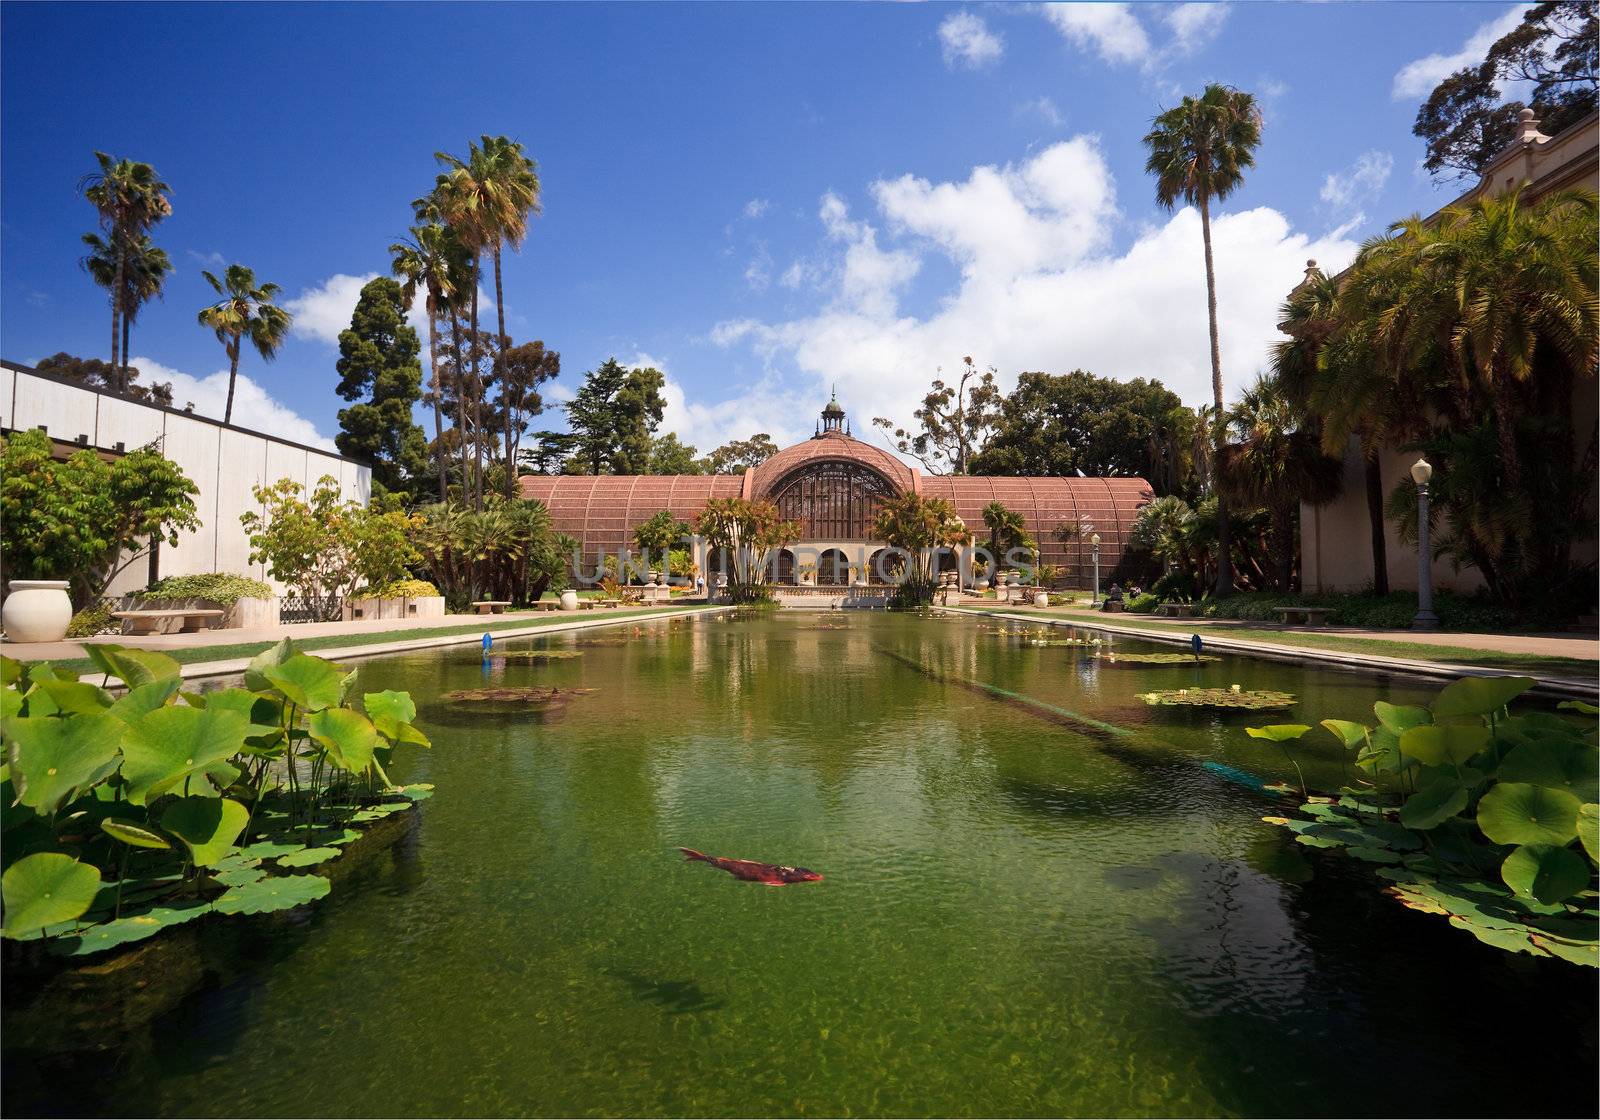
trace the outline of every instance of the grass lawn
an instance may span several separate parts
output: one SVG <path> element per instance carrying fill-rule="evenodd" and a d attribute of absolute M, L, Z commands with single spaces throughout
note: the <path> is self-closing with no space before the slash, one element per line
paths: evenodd
<path fill-rule="evenodd" d="M 1447 663 L 1468 664 L 1530 674 L 1595 679 L 1600 668 L 1596 661 L 1559 656 L 1505 652 L 1472 647 L 1354 637 L 1339 634 L 1205 625 L 1205 619 L 1198 628 L 1187 620 L 1171 623 L 1126 615 L 1109 616 L 1089 609 L 1053 608 L 1042 610 L 1027 608 L 1029 615 L 1099 622 L 1165 634 L 1213 633 L 1220 638 L 1230 638 L 1293 647 Z M 1005 610 L 1008 604 L 984 604 L 978 610 Z"/>
<path fill-rule="evenodd" d="M 507 631 L 533 630 L 575 620 L 572 615 L 544 614 L 532 618 L 494 621 L 427 628 L 390 630 L 347 635 L 325 635 L 300 639 L 290 631 L 286 636 L 294 639 L 295 647 L 305 652 L 331 648 L 345 649 L 391 642 Z M 276 640 L 156 650 L 183 664 L 189 664 L 250 658 L 276 644 Z M 610 621 L 672 613 L 683 613 L 689 608 L 668 606 L 643 610 L 626 611 L 618 610 L 597 616 L 593 614 L 582 616 L 584 621 Z M 94 672 L 94 665 L 87 657 L 55 662 L 67 670 L 82 673 Z M 39 660 L 14 656 L 8 650 L 6 655 L 20 661 Z"/>

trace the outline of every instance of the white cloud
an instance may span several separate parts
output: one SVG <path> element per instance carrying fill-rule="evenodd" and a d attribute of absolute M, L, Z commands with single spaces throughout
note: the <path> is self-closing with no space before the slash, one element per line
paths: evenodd
<path fill-rule="evenodd" d="M 945 63 L 949 66 L 980 69 L 998 62 L 1003 53 L 1003 41 L 999 35 L 991 31 L 983 18 L 966 11 L 959 11 L 948 16 L 940 23 L 938 31 Z"/>
<path fill-rule="evenodd" d="M 744 272 L 744 278 L 747 285 L 751 290 L 759 293 L 766 290 L 770 284 L 773 259 L 765 241 L 758 241 L 755 246 L 755 251 L 748 263 Z"/>
<path fill-rule="evenodd" d="M 1019 371 L 1084 369 L 1116 378 L 1157 377 L 1193 405 L 1210 398 L 1209 345 L 1198 213 L 1189 207 L 1138 234 L 1119 251 L 1109 237 L 1118 224 L 1115 186 L 1095 137 L 1080 136 L 1053 146 L 1020 165 L 975 168 L 965 180 L 934 183 L 909 175 L 871 185 L 880 220 L 892 240 L 884 246 L 872 220 L 852 220 L 841 197 L 824 195 L 820 215 L 830 266 L 824 275 L 824 301 L 810 314 L 783 321 L 737 320 L 716 324 L 710 339 L 722 347 L 747 347 L 765 362 L 770 376 L 798 371 L 803 391 L 792 406 L 807 418 L 834 379 L 860 433 L 874 414 L 907 419 L 940 365 L 947 369 L 969 353 L 982 365 L 996 365 L 1008 386 Z M 1275 312 L 1311 257 L 1336 270 L 1355 256 L 1356 244 L 1331 236 L 1313 237 L 1294 231 L 1282 213 L 1266 207 L 1218 214 L 1213 223 L 1224 372 L 1230 386 L 1240 386 L 1265 367 L 1277 336 Z M 901 308 L 905 285 L 926 260 L 943 257 L 956 266 L 960 278 L 919 312 Z"/>
<path fill-rule="evenodd" d="M 1451 54 L 1434 53 L 1408 63 L 1397 72 L 1393 80 L 1392 99 L 1399 100 L 1426 98 L 1440 81 L 1464 67 L 1475 66 L 1483 61 L 1491 45 L 1521 22 L 1526 6 L 1517 3 L 1494 20 L 1480 26 L 1458 51 Z"/>
<path fill-rule="evenodd" d="M 694 447 L 703 455 L 730 441 L 746 439 L 758 432 L 769 433 L 780 446 L 787 446 L 811 434 L 811 418 L 821 407 L 810 393 L 783 388 L 771 378 L 743 387 L 737 397 L 718 402 L 690 402 L 680 382 L 668 376 L 663 391 L 666 404 L 658 433 L 675 432 L 682 442 Z"/>
<path fill-rule="evenodd" d="M 1194 2 L 1179 4 L 1167 12 L 1164 19 L 1173 36 L 1171 49 L 1182 55 L 1192 54 L 1209 44 L 1219 32 L 1229 13 L 1229 5 L 1225 3 Z"/>
<path fill-rule="evenodd" d="M 1058 127 L 1064 123 L 1064 118 L 1053 100 L 1047 96 L 1041 96 L 1036 99 L 1019 104 L 1015 108 L 1014 113 L 1019 116 L 1031 116 L 1035 115 L 1052 127 Z"/>
<path fill-rule="evenodd" d="M 1144 62 L 1151 52 L 1151 43 L 1142 25 L 1126 3 L 1068 3 L 1048 3 L 1041 6 L 1042 13 L 1070 43 L 1080 48 L 1095 50 L 1104 61 L 1115 64 Z"/>
<path fill-rule="evenodd" d="M 1341 172 L 1327 174 L 1320 192 L 1320 199 L 1337 214 L 1347 214 L 1377 197 L 1390 177 L 1394 163 L 1393 156 L 1385 151 L 1374 149 L 1362 153 L 1349 168 Z"/>
<path fill-rule="evenodd" d="M 273 398 L 255 380 L 241 372 L 236 381 L 233 415 L 235 424 L 281 438 L 334 451 L 334 441 L 320 434 L 313 423 Z M 221 420 L 225 413 L 228 390 L 228 372 L 226 368 L 200 378 L 169 367 L 148 357 L 139 356 L 132 359 L 131 364 L 139 369 L 145 382 L 171 382 L 174 406 L 182 408 L 192 401 L 195 413 Z"/>
<path fill-rule="evenodd" d="M 375 271 L 359 275 L 335 274 L 319 286 L 303 290 L 301 294 L 284 302 L 284 306 L 293 315 L 292 334 L 337 346 L 339 332 L 348 328 L 362 288 L 379 275 Z"/>
<path fill-rule="evenodd" d="M 228 262 L 220 252 L 213 251 L 208 253 L 202 253 L 192 249 L 185 249 L 186 254 L 197 263 L 219 269 L 225 268 Z"/>
<path fill-rule="evenodd" d="M 744 206 L 742 212 L 744 217 L 750 219 L 757 219 L 763 216 L 768 210 L 770 206 L 770 201 L 762 197 L 749 200 Z"/>

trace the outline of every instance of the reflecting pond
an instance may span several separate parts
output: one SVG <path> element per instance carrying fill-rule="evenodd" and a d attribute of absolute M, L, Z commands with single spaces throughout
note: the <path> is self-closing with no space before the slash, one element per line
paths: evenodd
<path fill-rule="evenodd" d="M 1372 701 L 1424 702 L 1434 689 L 1413 682 L 1238 658 L 1134 668 L 1107 660 L 1108 652 L 1171 651 L 1155 644 L 1031 645 L 1009 624 L 968 619 L 788 613 L 651 623 L 513 642 L 504 649 L 577 651 L 581 657 L 491 657 L 454 649 L 362 662 L 364 689 L 411 689 L 435 748 L 399 757 L 393 779 L 437 784 L 409 838 L 299 920 L 232 944 L 210 982 L 149 1024 L 118 1033 L 111 1008 L 101 1054 L 39 1055 L 7 1031 L 4 1106 L 11 1115 L 1216 1115 L 1595 1114 L 1595 978 L 1575 965 L 1506 955 L 1382 897 L 1364 864 L 1302 848 L 1259 818 L 1274 806 L 1248 779 L 1294 780 L 1284 757 L 1241 731 L 1264 718 L 1147 707 L 1137 694 L 1169 687 L 1267 688 L 1296 694 L 1297 708 L 1264 721 L 1369 717 Z M 818 869 L 823 882 L 769 889 L 680 858 L 675 847 Z M 485 687 L 583 689 L 539 710 L 475 711 L 444 693 Z M 1300 755 L 1312 784 L 1338 785 L 1340 756 L 1318 731 Z"/>

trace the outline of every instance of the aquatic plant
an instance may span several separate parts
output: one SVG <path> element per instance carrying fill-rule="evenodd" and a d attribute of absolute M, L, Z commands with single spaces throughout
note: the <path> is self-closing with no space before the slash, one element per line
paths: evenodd
<path fill-rule="evenodd" d="M 1188 665 L 1220 661 L 1216 656 L 1169 652 L 1149 653 L 1125 653 L 1109 652 L 1098 655 L 1096 660 L 1112 665 L 1131 668 L 1141 668 L 1174 665 Z"/>
<path fill-rule="evenodd" d="M 1413 910 L 1448 916 L 1451 924 L 1500 949 L 1565 959 L 1592 967 L 1597 966 L 1596 851 L 1600 830 L 1600 775 L 1595 705 L 1565 701 L 1553 712 L 1511 714 L 1508 705 L 1536 683 L 1528 677 L 1464 678 L 1445 687 L 1427 708 L 1375 703 L 1376 726 L 1329 718 L 1321 723 L 1367 778 L 1332 797 L 1307 797 L 1297 817 L 1266 816 L 1267 822 L 1290 830 L 1303 846 L 1338 849 L 1376 866 L 1389 894 Z M 1248 729 L 1251 735 L 1286 743 L 1312 730 L 1304 724 Z"/>
<path fill-rule="evenodd" d="M 99 685 L 46 662 L 27 667 L 0 657 L 0 709 L 8 752 L 0 771 L 0 825 L 3 829 L 4 937 L 43 941 L 54 952 L 78 956 L 133 942 L 210 914 L 262 913 L 304 904 L 328 893 L 328 879 L 288 869 L 324 864 L 361 835 L 360 826 L 411 806 L 431 793 L 429 785 L 394 787 L 383 770 L 397 744 L 430 745 L 413 723 L 416 707 L 404 692 L 367 693 L 353 706 L 357 674 L 296 650 L 287 639 L 252 660 L 241 687 L 198 693 L 182 691 L 178 663 L 163 654 L 98 643 L 87 650 L 104 677 Z M 107 690 L 113 676 L 127 687 L 119 697 Z"/>
<path fill-rule="evenodd" d="M 1236 685 L 1226 688 L 1199 688 L 1160 690 L 1140 694 L 1139 699 L 1152 706 L 1171 706 L 1256 711 L 1283 709 L 1294 706 L 1295 698 L 1292 694 L 1268 690 L 1243 690 Z"/>
<path fill-rule="evenodd" d="M 582 650 L 517 650 L 495 653 L 491 657 L 509 662 L 541 662 L 579 658 L 583 656 Z"/>
<path fill-rule="evenodd" d="M 518 687 L 486 687 L 451 691 L 443 694 L 440 699 L 448 704 L 484 706 L 498 709 L 539 710 L 563 706 L 573 698 L 598 691 L 591 688 Z"/>

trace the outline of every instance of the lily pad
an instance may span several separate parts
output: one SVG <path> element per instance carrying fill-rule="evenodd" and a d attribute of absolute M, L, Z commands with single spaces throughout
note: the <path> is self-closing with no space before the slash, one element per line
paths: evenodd
<path fill-rule="evenodd" d="M 1295 704 L 1295 697 L 1291 694 L 1267 690 L 1239 690 L 1216 688 L 1161 690 L 1140 694 L 1139 698 L 1151 706 L 1170 706 L 1257 711 L 1289 708 Z"/>
<path fill-rule="evenodd" d="M 0 876 L 0 897 L 3 901 L 5 914 L 4 936 L 18 938 L 56 924 L 73 921 L 88 911 L 102 885 L 96 868 L 62 853 L 46 852 L 26 856 L 18 860 Z"/>
<path fill-rule="evenodd" d="M 344 697 L 345 677 L 331 662 L 303 653 L 294 653 L 281 663 L 264 669 L 262 674 L 270 684 L 301 709 L 308 712 L 315 712 L 338 705 Z"/>
<path fill-rule="evenodd" d="M 452 704 L 483 706 L 490 709 L 535 710 L 564 705 L 574 697 L 597 691 L 590 688 L 521 687 L 489 687 L 458 690 L 443 694 L 441 699 Z"/>
<path fill-rule="evenodd" d="M 1355 748 L 1365 745 L 1370 730 L 1365 725 L 1352 721 L 1333 719 L 1325 719 L 1319 724 L 1336 738 L 1347 748 Z"/>
<path fill-rule="evenodd" d="M 84 646 L 85 653 L 93 663 L 106 674 L 120 678 L 130 690 L 154 681 L 181 677 L 181 669 L 177 661 L 167 655 L 152 651 L 126 648 L 110 643 L 89 643 Z"/>
<path fill-rule="evenodd" d="M 1501 864 L 1501 878 L 1518 895 L 1531 897 L 1542 903 L 1555 904 L 1570 898 L 1589 885 L 1592 870 L 1586 860 L 1570 848 L 1552 844 L 1525 844 L 1515 849 Z"/>
<path fill-rule="evenodd" d="M 43 717 L 14 718 L 6 728 L 12 744 L 12 776 L 21 804 L 44 813 L 54 812 L 78 791 L 112 774 L 118 766 L 118 750 L 126 725 L 114 716 L 102 712 L 76 715 L 69 718 Z"/>
<path fill-rule="evenodd" d="M 345 708 L 328 708 L 312 712 L 307 721 L 307 728 L 313 738 L 326 749 L 330 758 L 343 769 L 357 774 L 365 772 L 372 763 L 374 749 L 377 743 L 377 733 L 371 722 L 361 713 Z"/>
<path fill-rule="evenodd" d="M 29 717 L 50 716 L 61 714 L 91 714 L 103 712 L 113 704 L 113 696 L 103 688 L 86 682 L 50 679 L 38 681 L 26 695 Z"/>
<path fill-rule="evenodd" d="M 1567 844 L 1577 835 L 1577 816 L 1582 803 L 1566 790 L 1524 783 L 1498 782 L 1479 802 L 1477 816 L 1479 827 L 1492 842 L 1499 844 Z"/>
<path fill-rule="evenodd" d="M 203 902 L 181 907 L 154 907 L 147 911 L 95 925 L 76 938 L 70 954 L 80 956 L 102 951 L 142 940 L 174 926 L 182 924 L 204 915 L 209 909 Z"/>
<path fill-rule="evenodd" d="M 1443 775 L 1425 785 L 1409 798 L 1400 811 L 1399 819 L 1406 828 L 1426 831 L 1461 813 L 1468 804 L 1468 790 L 1452 775 Z"/>
<path fill-rule="evenodd" d="M 164 837 L 147 826 L 138 822 L 120 818 L 108 818 L 100 821 L 100 828 L 116 839 L 131 846 L 149 849 L 170 849 L 171 845 Z"/>
<path fill-rule="evenodd" d="M 1402 754 L 1430 766 L 1459 765 L 1468 761 L 1488 745 L 1489 729 L 1480 723 L 1468 724 L 1420 724 L 1407 729 L 1399 735 L 1399 748 Z"/>
<path fill-rule="evenodd" d="M 580 658 L 584 656 L 581 650 L 561 650 L 523 650 L 507 651 L 493 655 L 493 659 L 497 659 L 509 662 L 526 662 L 531 663 Z"/>
<path fill-rule="evenodd" d="M 1487 715 L 1498 710 L 1535 685 L 1536 681 L 1530 677 L 1466 677 L 1450 683 L 1435 698 L 1430 707 L 1435 720 Z"/>
<path fill-rule="evenodd" d="M 281 665 L 296 653 L 293 641 L 285 637 L 280 642 L 256 655 L 248 665 L 243 675 L 243 685 L 248 690 L 257 692 L 271 690 L 274 686 L 266 676 L 266 672 Z"/>
<path fill-rule="evenodd" d="M 1597 854 L 1597 846 L 1600 846 L 1600 804 L 1588 803 L 1580 807 L 1577 822 L 1580 843 L 1592 860 L 1600 861 L 1600 854 Z"/>
<path fill-rule="evenodd" d="M 1245 729 L 1248 735 L 1254 738 L 1267 740 L 1280 743 L 1297 740 L 1310 730 L 1309 725 L 1287 724 L 1271 725 L 1257 728 L 1253 727 Z"/>
<path fill-rule="evenodd" d="M 140 805 L 178 786 L 184 779 L 203 774 L 210 768 L 229 759 L 241 749 L 248 727 L 246 717 L 236 712 L 219 709 L 198 709 L 181 706 L 155 709 L 128 726 L 123 739 L 123 776 L 127 781 L 126 795 L 133 804 Z"/>
<path fill-rule="evenodd" d="M 248 823 L 249 813 L 244 806 L 230 799 L 192 796 L 181 799 L 165 808 L 161 820 L 162 827 L 180 839 L 189 850 L 196 866 L 206 867 L 213 866 L 234 850 L 236 841 Z"/>
<path fill-rule="evenodd" d="M 285 910 L 314 901 L 326 896 L 331 888 L 331 882 L 324 877 L 308 874 L 273 876 L 232 888 L 215 901 L 214 906 L 217 911 L 227 914 L 258 914 Z"/>
<path fill-rule="evenodd" d="M 1096 660 L 1112 665 L 1133 668 L 1140 667 L 1188 665 L 1221 661 L 1216 656 L 1169 652 L 1141 653 L 1113 653 L 1098 654 Z"/>
<path fill-rule="evenodd" d="M 276 861 L 278 866 L 286 868 L 313 866 L 338 857 L 343 853 L 339 847 L 313 847 L 279 857 Z"/>
<path fill-rule="evenodd" d="M 1592 747 L 1552 740 L 1528 742 L 1516 746 L 1502 759 L 1498 772 L 1500 781 L 1521 782 L 1564 789 L 1585 802 L 1595 802 L 1600 791 L 1600 753 Z"/>

